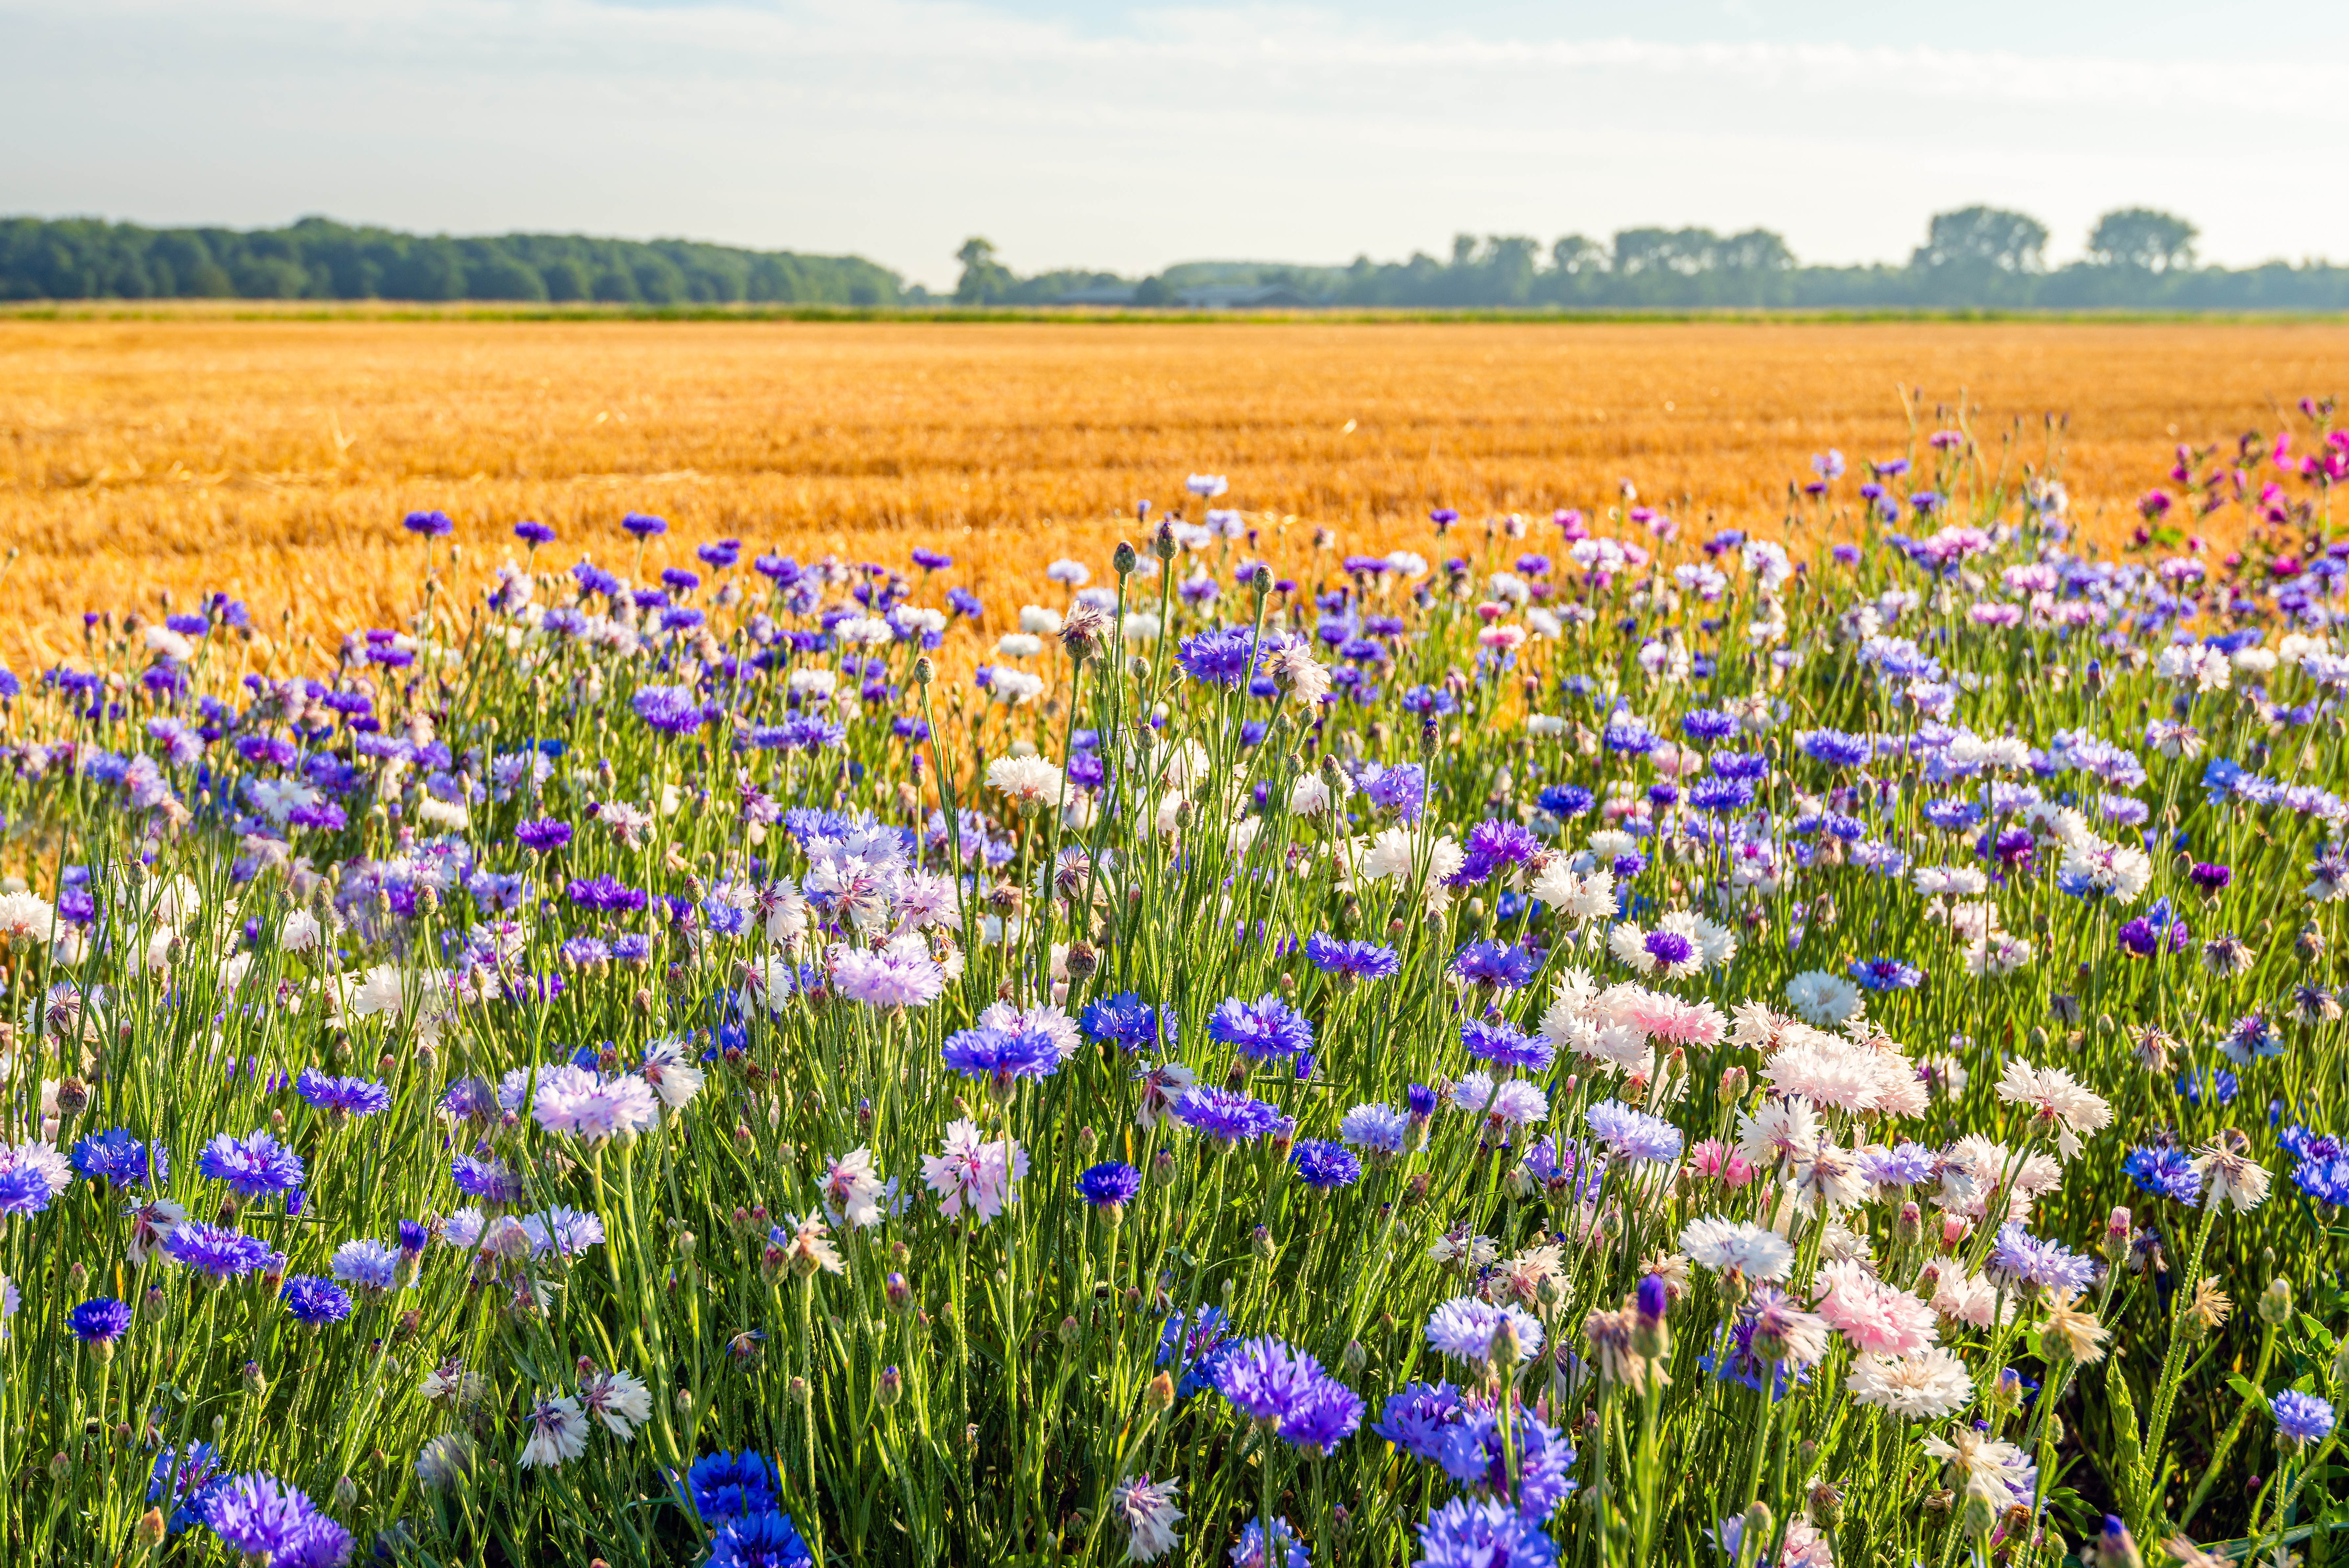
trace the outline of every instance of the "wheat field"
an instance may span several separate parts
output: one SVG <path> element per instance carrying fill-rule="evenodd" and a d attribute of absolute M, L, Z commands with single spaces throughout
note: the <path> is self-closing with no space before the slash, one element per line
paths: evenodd
<path fill-rule="evenodd" d="M 622 555 L 618 516 L 636 508 L 671 519 L 670 554 L 721 534 L 804 556 L 830 550 L 894 561 L 925 540 L 956 552 L 999 604 L 1054 554 L 1102 546 L 1143 498 L 1174 504 L 1190 472 L 1227 473 L 1233 504 L 1280 528 L 1328 526 L 1349 548 L 1423 537 L 1426 508 L 1448 504 L 1466 514 L 1613 504 L 1621 481 L 1691 524 L 1771 524 L 1814 452 L 1835 445 L 1857 462 L 1906 450 L 1905 388 L 1926 431 L 1964 418 L 1993 461 L 2044 462 L 2056 416 L 2063 472 L 2091 526 L 2113 538 L 2133 522 L 2132 499 L 2160 479 L 2169 445 L 2277 428 L 2276 408 L 2349 380 L 2349 326 L 2295 324 L 1243 322 L 1206 325 L 244 319 L 199 311 L 149 319 L 0 319 L 0 535 L 13 548 L 8 658 L 47 663 L 78 641 L 81 612 L 220 589 L 246 599 L 264 627 L 320 637 L 391 618 L 409 603 L 424 547 L 398 525 L 409 509 L 440 508 L 456 518 L 460 575 L 495 566 L 524 516 L 556 526 L 564 550 Z"/>

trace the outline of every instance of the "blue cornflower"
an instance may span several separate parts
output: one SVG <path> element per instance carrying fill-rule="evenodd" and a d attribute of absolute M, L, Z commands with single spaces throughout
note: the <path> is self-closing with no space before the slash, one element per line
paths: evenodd
<path fill-rule="evenodd" d="M 1237 1350 L 1228 1318 L 1220 1308 L 1206 1305 L 1199 1311 L 1195 1324 L 1185 1332 L 1186 1317 L 1183 1313 L 1172 1314 L 1163 1329 L 1154 1364 L 1162 1366 L 1174 1366 L 1177 1373 L 1177 1398 L 1185 1398 L 1204 1387 L 1214 1386 L 1223 1362 Z"/>
<path fill-rule="evenodd" d="M 1872 744 L 1867 736 L 1850 734 L 1822 727 L 1797 736 L 1798 746 L 1807 755 L 1830 766 L 1857 767 L 1868 761 L 1873 752 Z"/>
<path fill-rule="evenodd" d="M 324 1276 L 303 1276 L 287 1278 L 280 1293 L 289 1314 L 305 1326 L 317 1327 L 345 1320 L 352 1311 L 351 1299 L 336 1283 Z"/>
<path fill-rule="evenodd" d="M 1309 1552 L 1286 1521 L 1276 1517 L 1268 1529 L 1262 1519 L 1249 1521 L 1243 1529 L 1239 1542 L 1226 1554 L 1234 1568 L 1310 1568 Z"/>
<path fill-rule="evenodd" d="M 183 1461 L 175 1448 L 163 1448 L 151 1469 L 146 1501 L 162 1505 L 167 1514 L 167 1530 L 174 1533 L 202 1521 L 213 1493 L 227 1483 L 215 1447 L 207 1441 L 191 1444 Z"/>
<path fill-rule="evenodd" d="M 1460 1040 L 1471 1054 L 1490 1063 L 1537 1071 L 1547 1068 L 1554 1058 L 1554 1049 L 1543 1036 L 1530 1035 L 1508 1023 L 1471 1018 L 1463 1021 L 1459 1027 Z"/>
<path fill-rule="evenodd" d="M 1578 785 L 1548 786 L 1540 791 L 1536 803 L 1541 810 L 1555 817 L 1565 819 L 1584 815 L 1595 805 L 1595 798 L 1590 791 Z"/>
<path fill-rule="evenodd" d="M 1094 1165 L 1081 1173 L 1077 1181 L 1078 1195 L 1087 1203 L 1097 1209 L 1118 1209 L 1133 1200 L 1141 1189 L 1142 1180 L 1139 1171 L 1125 1163 L 1113 1161 Z"/>
<path fill-rule="evenodd" d="M 1557 1545 L 1538 1523 L 1494 1498 L 1475 1499 L 1463 1496 L 1434 1509 L 1418 1528 L 1421 1548 L 1419 1568 L 1552 1568 L 1557 1562 Z"/>
<path fill-rule="evenodd" d="M 1431 1385 L 1413 1381 L 1387 1397 L 1381 1420 L 1371 1426 L 1371 1432 L 1417 1459 L 1432 1462 L 1438 1459 L 1447 1432 L 1463 1419 L 1461 1390 L 1444 1381 Z"/>
<path fill-rule="evenodd" d="M 730 1521 L 714 1535 L 704 1568 L 796 1568 L 813 1562 L 811 1552 L 788 1514 L 771 1510 Z"/>
<path fill-rule="evenodd" d="M 1305 1138 L 1294 1144 L 1290 1159 L 1301 1181 L 1319 1190 L 1327 1191 L 1353 1185 L 1362 1176 L 1361 1161 L 1339 1142 Z"/>
<path fill-rule="evenodd" d="M 1697 781 L 1689 787 L 1687 804 L 1695 810 L 1715 814 L 1741 811 L 1753 805 L 1754 794 L 1752 786 L 1744 781 L 1725 778 L 1709 778 Z"/>
<path fill-rule="evenodd" d="M 1608 751 L 1622 754 L 1643 755 L 1654 751 L 1660 741 L 1642 722 L 1619 713 L 1609 720 L 1602 732 L 1602 742 Z"/>
<path fill-rule="evenodd" d="M 1440 1102 L 1437 1093 L 1431 1087 L 1414 1083 L 1407 1085 L 1406 1103 L 1412 1119 L 1423 1122 L 1432 1118 Z"/>
<path fill-rule="evenodd" d="M 1927 1146 L 1912 1142 L 1888 1147 L 1873 1146 L 1861 1151 L 1857 1158 L 1861 1179 L 1878 1187 L 1914 1188 L 1927 1185 L 1940 1179 L 1940 1162 L 1935 1151 Z"/>
<path fill-rule="evenodd" d="M 739 1519 L 763 1513 L 774 1508 L 777 1477 L 766 1459 L 753 1450 L 744 1450 L 740 1453 L 714 1452 L 695 1461 L 684 1477 L 688 1498 L 705 1521 Z"/>
<path fill-rule="evenodd" d="M 1307 958 L 1318 970 L 1353 981 L 1368 981 L 1392 977 L 1400 971 L 1400 959 L 1394 949 L 1368 941 L 1338 940 L 1318 931 L 1308 938 L 1304 950 Z"/>
<path fill-rule="evenodd" d="M 311 1105 L 332 1115 L 365 1117 L 387 1109 L 392 1101 L 392 1091 L 382 1083 L 354 1076 L 329 1076 L 314 1068 L 305 1068 L 295 1082 L 297 1095 Z"/>
<path fill-rule="evenodd" d="M 640 540 L 665 534 L 668 531 L 669 524 L 659 516 L 631 512 L 623 516 L 621 523 L 623 529 Z"/>
<path fill-rule="evenodd" d="M 1521 823 L 1490 818 L 1471 827 L 1463 845 L 1463 867 L 1447 879 L 1447 885 L 1457 887 L 1482 882 L 1506 868 L 1521 868 L 1530 864 L 1542 848 L 1540 843 Z"/>
<path fill-rule="evenodd" d="M 1680 726 L 1684 736 L 1702 744 L 1710 744 L 1728 738 L 1737 732 L 1739 722 L 1735 717 L 1724 711 L 1710 710 L 1692 710 L 1682 716 Z"/>
<path fill-rule="evenodd" d="M 947 1038 L 942 1048 L 942 1060 L 947 1067 L 967 1076 L 989 1080 L 1003 1087 L 1020 1078 L 1040 1080 L 1053 1075 L 1061 1064 L 1058 1043 L 1044 1031 L 1024 1027 L 999 1028 L 984 1026 L 959 1031 Z"/>
<path fill-rule="evenodd" d="M 1310 1023 L 1274 993 L 1268 992 L 1250 1005 L 1232 997 L 1220 1003 L 1209 1016 L 1206 1030 L 1211 1038 L 1237 1049 L 1244 1056 L 1258 1061 L 1300 1054 L 1312 1049 L 1315 1035 Z"/>
<path fill-rule="evenodd" d="M 1913 989 L 1924 979 L 1922 970 L 1889 957 L 1879 957 L 1872 960 L 1851 961 L 1847 971 L 1854 981 L 1866 991 L 1878 992 Z"/>
<path fill-rule="evenodd" d="M 274 1564 L 322 1565 L 343 1561 L 348 1551 L 348 1535 L 333 1521 L 319 1513 L 306 1494 L 267 1475 L 257 1473 L 236 1476 L 212 1492 L 203 1518 L 215 1535 L 233 1552 L 264 1559 Z"/>
<path fill-rule="evenodd" d="M 2123 1171 L 2140 1190 L 2171 1199 L 2189 1207 L 2199 1206 L 2202 1179 L 2194 1171 L 2190 1156 L 2182 1148 L 2150 1146 L 2133 1148 L 2124 1159 Z"/>
<path fill-rule="evenodd" d="M 1278 1437 L 1313 1457 L 1324 1456 L 1358 1430 L 1365 1407 L 1361 1398 L 1341 1382 L 1326 1374 L 1319 1374 L 1310 1380 L 1277 1428 Z"/>
<path fill-rule="evenodd" d="M 268 1133 L 257 1131 L 241 1139 L 222 1133 L 206 1145 L 199 1159 L 199 1172 L 206 1179 L 225 1182 L 237 1196 L 250 1200 L 281 1193 L 304 1185 L 305 1163 Z"/>
<path fill-rule="evenodd" d="M 1097 1041 L 1112 1042 L 1123 1050 L 1132 1054 L 1159 1042 L 1159 1026 L 1154 1009 L 1135 993 L 1129 992 L 1094 1002 L 1085 1009 L 1080 1020 L 1085 1033 Z"/>
<path fill-rule="evenodd" d="M 2180 1075 L 2177 1082 L 2177 1091 L 2191 1103 L 2199 1105 L 2209 1100 L 2222 1106 L 2230 1103 L 2239 1093 L 2239 1083 L 2234 1074 L 2223 1068 L 2202 1067 L 2190 1069 Z"/>
<path fill-rule="evenodd" d="M 1707 761 L 1711 774 L 1720 778 L 1753 784 L 1757 784 L 1768 777 L 1771 764 L 1765 755 L 1756 753 L 1714 752 Z"/>
<path fill-rule="evenodd" d="M 149 1182 L 159 1183 L 168 1178 L 170 1168 L 168 1154 L 160 1145 L 151 1149 L 120 1127 L 78 1142 L 73 1147 L 72 1163 L 77 1171 L 87 1178 L 125 1187 Z"/>
<path fill-rule="evenodd" d="M 81 1303 L 67 1314 L 68 1327 L 76 1338 L 85 1345 L 110 1345 L 129 1331 L 132 1322 L 131 1310 L 125 1303 L 112 1297 L 98 1297 Z"/>
<path fill-rule="evenodd" d="M 1256 1421 L 1280 1421 L 1302 1404 L 1324 1372 L 1315 1356 L 1297 1350 L 1277 1337 L 1266 1335 L 1242 1341 L 1219 1366 L 1214 1386 L 1245 1418 Z"/>
<path fill-rule="evenodd" d="M 1497 992 L 1514 991 L 1530 983 L 1540 967 L 1539 956 L 1527 948 L 1494 940 L 1466 943 L 1455 956 L 1450 970 L 1454 976 L 1467 983 L 1486 985 Z"/>
<path fill-rule="evenodd" d="M 1198 1086 L 1185 1092 L 1171 1107 L 1171 1115 L 1183 1124 L 1213 1137 L 1229 1141 L 1246 1141 L 1262 1137 L 1285 1121 L 1277 1107 L 1237 1091 Z"/>

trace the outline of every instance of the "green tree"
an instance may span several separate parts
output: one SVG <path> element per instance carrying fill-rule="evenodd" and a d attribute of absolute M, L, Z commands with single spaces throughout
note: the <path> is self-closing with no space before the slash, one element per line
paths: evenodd
<path fill-rule="evenodd" d="M 2034 274 L 2044 271 L 2044 250 L 2049 234 L 2044 225 L 2025 214 L 1981 205 L 1936 215 L 1930 222 L 1927 244 L 1913 254 L 1911 265 L 1920 270 L 1992 271 L 2013 275 Z"/>
<path fill-rule="evenodd" d="M 997 251 L 992 243 L 979 236 L 968 239 L 956 254 L 956 259 L 963 265 L 955 296 L 957 304 L 981 305 L 999 301 L 1011 290 L 1016 281 L 1009 269 L 996 260 Z"/>

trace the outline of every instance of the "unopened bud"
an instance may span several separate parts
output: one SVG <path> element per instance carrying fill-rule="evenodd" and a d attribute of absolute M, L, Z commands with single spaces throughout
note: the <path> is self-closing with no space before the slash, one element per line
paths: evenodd
<path fill-rule="evenodd" d="M 142 1555 L 151 1552 L 161 1543 L 167 1532 L 166 1521 L 159 1508 L 150 1508 L 138 1521 L 134 1528 L 134 1543 Z"/>
<path fill-rule="evenodd" d="M 1341 1353 L 1341 1365 L 1349 1374 L 1359 1374 L 1366 1364 L 1367 1351 L 1358 1340 L 1349 1339 Z"/>
<path fill-rule="evenodd" d="M 1174 1386 L 1169 1375 L 1162 1371 L 1152 1379 L 1143 1391 L 1143 1402 L 1145 1408 L 1154 1412 L 1163 1411 L 1171 1407 L 1174 1397 Z"/>
<path fill-rule="evenodd" d="M 898 1367 L 892 1366 L 885 1368 L 880 1375 L 876 1386 L 876 1398 L 883 1408 L 895 1407 L 903 1398 L 903 1378 Z"/>
<path fill-rule="evenodd" d="M 1503 1314 L 1494 1329 L 1489 1346 L 1490 1365 L 1505 1374 L 1516 1366 L 1520 1356 L 1521 1344 L 1518 1330 L 1513 1318 Z"/>
<path fill-rule="evenodd" d="M 1811 1523 L 1823 1532 L 1832 1532 L 1840 1526 L 1844 1512 L 1842 1497 L 1837 1489 L 1823 1481 L 1813 1488 L 1807 1500 L 1806 1514 Z"/>
<path fill-rule="evenodd" d="M 678 1416 L 690 1419 L 695 1406 L 695 1400 L 691 1389 L 686 1386 L 680 1386 L 676 1389 L 674 1397 L 674 1405 Z"/>
<path fill-rule="evenodd" d="M 2271 1280 L 2257 1303 L 2258 1314 L 2261 1320 L 2272 1326 L 2280 1326 L 2289 1321 L 2292 1314 L 2292 1300 L 2291 1285 L 2287 1278 L 2280 1275 Z"/>
<path fill-rule="evenodd" d="M 353 1479 L 347 1476 L 342 1476 L 336 1481 L 332 1490 L 333 1501 L 338 1510 L 347 1512 L 356 1508 L 359 1500 L 358 1489 Z"/>
<path fill-rule="evenodd" d="M 1138 555 L 1131 543 L 1121 540 L 1113 551 L 1112 563 L 1113 571 L 1122 577 L 1131 576 L 1138 565 Z"/>
<path fill-rule="evenodd" d="M 1921 1210 L 1916 1202 L 1904 1202 L 1895 1220 L 1894 1237 L 1896 1243 L 1902 1246 L 1914 1246 L 1921 1240 L 1923 1229 Z"/>

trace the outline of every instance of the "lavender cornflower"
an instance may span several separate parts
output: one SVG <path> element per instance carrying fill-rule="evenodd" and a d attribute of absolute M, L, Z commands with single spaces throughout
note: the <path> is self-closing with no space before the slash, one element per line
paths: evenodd
<path fill-rule="evenodd" d="M 1004 1090 L 1019 1079 L 1040 1080 L 1051 1076 L 1061 1065 L 1058 1044 L 1045 1032 L 1026 1027 L 995 1028 L 983 1026 L 959 1031 L 947 1038 L 942 1048 L 943 1064 L 960 1075 L 988 1081 Z"/>
<path fill-rule="evenodd" d="M 463 1155 L 451 1158 L 451 1177 L 460 1190 L 470 1196 L 491 1202 L 510 1203 L 519 1201 L 524 1192 L 520 1176 L 502 1161 Z"/>
<path fill-rule="evenodd" d="M 1379 1102 L 1357 1106 L 1340 1121 L 1340 1137 L 1369 1153 L 1374 1160 L 1396 1158 L 1405 1151 L 1411 1130 L 1411 1118 L 1404 1113 Z"/>
<path fill-rule="evenodd" d="M 1807 756 L 1834 767 L 1857 767 L 1868 763 L 1874 748 L 1868 737 L 1822 728 L 1798 735 L 1797 745 Z"/>
<path fill-rule="evenodd" d="M 1309 1353 L 1295 1350 L 1277 1337 L 1261 1336 L 1240 1342 L 1217 1367 L 1215 1386 L 1242 1416 L 1253 1421 L 1274 1422 L 1283 1420 L 1302 1405 L 1323 1373 L 1318 1360 Z"/>
<path fill-rule="evenodd" d="M 1469 1410 L 1444 1434 L 1435 1460 L 1456 1483 L 1481 1490 L 1495 1499 L 1513 1503 L 1518 1515 L 1536 1523 L 1550 1516 L 1578 1488 L 1572 1473 L 1578 1456 L 1558 1431 L 1520 1408 L 1494 1407 Z"/>
<path fill-rule="evenodd" d="M 2060 1243 L 2031 1236 L 2019 1222 L 2008 1221 L 1998 1231 L 1985 1272 L 2001 1282 L 2031 1284 L 2055 1294 L 2084 1291 L 2095 1281 L 2095 1262 L 2071 1251 Z"/>
<path fill-rule="evenodd" d="M 1514 1305 L 1490 1303 L 1470 1296 L 1459 1296 L 1436 1306 L 1424 1328 L 1427 1344 L 1443 1355 L 1481 1365 L 1490 1358 L 1496 1332 L 1505 1322 L 1515 1327 L 1520 1364 L 1538 1353 L 1545 1339 L 1542 1325 L 1533 1315 Z"/>
<path fill-rule="evenodd" d="M 52 1193 L 47 1176 L 39 1168 L 29 1165 L 15 1165 L 0 1169 L 0 1216 L 38 1213 L 48 1208 Z"/>
<path fill-rule="evenodd" d="M 1233 1568 L 1310 1568 L 1309 1552 L 1286 1521 L 1278 1517 L 1269 1521 L 1269 1530 L 1260 1518 L 1244 1526 L 1239 1541 L 1226 1556 Z"/>
<path fill-rule="evenodd" d="M 1423 809 L 1427 794 L 1424 771 L 1415 763 L 1368 769 L 1357 782 L 1373 806 L 1394 815 L 1400 821 L 1415 822 Z"/>
<path fill-rule="evenodd" d="M 1365 1406 L 1360 1397 L 1339 1380 L 1323 1373 L 1313 1376 L 1277 1427 L 1278 1436 L 1312 1458 L 1326 1456 L 1359 1428 Z"/>
<path fill-rule="evenodd" d="M 574 830 L 568 823 L 556 819 L 538 819 L 520 823 L 515 831 L 515 838 L 525 848 L 541 855 L 550 854 L 564 847 L 572 840 Z"/>
<path fill-rule="evenodd" d="M 205 1179 L 225 1182 L 239 1198 L 250 1200 L 279 1194 L 304 1185 L 305 1163 L 268 1133 L 256 1131 L 241 1139 L 222 1133 L 206 1145 L 199 1159 L 199 1171 Z"/>
<path fill-rule="evenodd" d="M 323 1568 L 347 1560 L 350 1540 L 340 1525 L 318 1513 L 307 1495 L 263 1473 L 235 1476 L 211 1492 L 203 1521 L 224 1545 L 233 1552 L 291 1568 Z"/>
<path fill-rule="evenodd" d="M 2318 1396 L 2288 1389 L 2272 1397 L 2270 1403 L 2280 1438 L 2300 1449 L 2323 1439 L 2335 1425 L 2335 1414 L 2330 1402 Z"/>
<path fill-rule="evenodd" d="M 1316 1139 L 1299 1140 L 1291 1151 L 1291 1161 L 1299 1178 L 1308 1186 L 1324 1192 L 1353 1185 L 1362 1175 L 1360 1160 L 1337 1142 Z"/>
<path fill-rule="evenodd" d="M 395 1287 L 402 1253 L 371 1239 L 353 1239 L 337 1247 L 330 1261 L 330 1272 L 335 1279 L 367 1293 L 384 1293 Z"/>
<path fill-rule="evenodd" d="M 1433 1510 L 1418 1528 L 1421 1568 L 1552 1568 L 1557 1562 L 1557 1546 L 1535 1520 L 1495 1499 L 1456 1498 Z"/>
<path fill-rule="evenodd" d="M 1680 1129 L 1659 1117 L 1624 1106 L 1611 1100 L 1590 1106 L 1584 1117 L 1592 1133 L 1619 1156 L 1630 1161 L 1673 1161 L 1679 1158 L 1685 1140 Z"/>
<path fill-rule="evenodd" d="M 1252 633 L 1240 628 L 1206 631 L 1181 640 L 1176 659 L 1189 680 L 1229 688 L 1240 685 L 1251 672 L 1257 655 Z"/>

